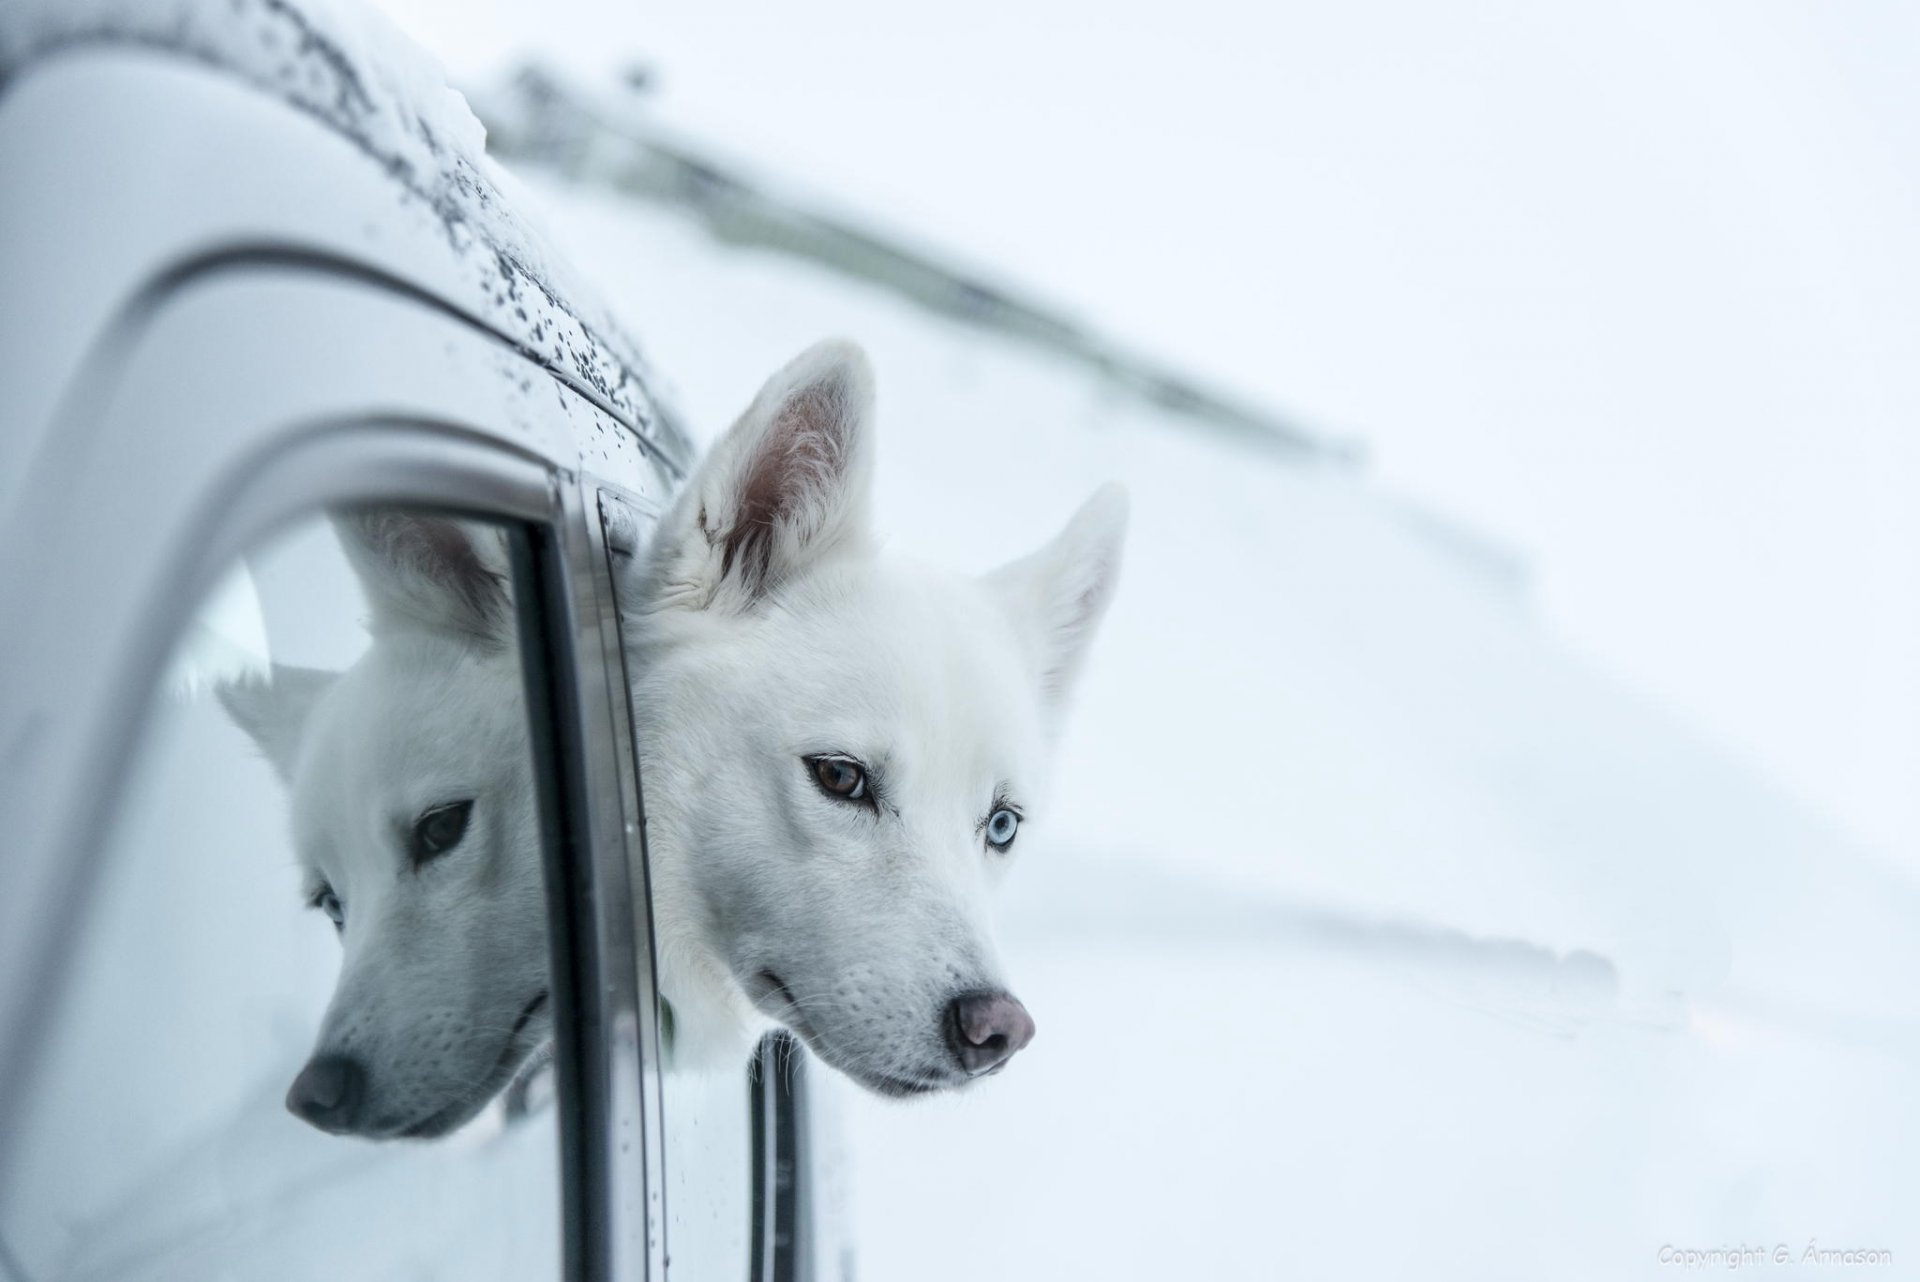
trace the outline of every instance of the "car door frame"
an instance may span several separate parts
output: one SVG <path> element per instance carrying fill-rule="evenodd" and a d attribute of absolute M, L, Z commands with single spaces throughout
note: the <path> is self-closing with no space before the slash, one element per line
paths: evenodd
<path fill-rule="evenodd" d="M 29 500 L 7 515 L 6 534 L 31 536 L 36 559 L 0 568 L 0 598 L 15 604 L 24 623 L 0 642 L 18 697 L 1 724 L 36 762 L 6 798 L 28 839 L 8 862 L 6 886 L 32 905 L 32 928 L 0 940 L 0 1025 L 14 1054 L 0 1053 L 0 1110 L 21 1093 L 35 1032 L 49 1012 L 74 923 L 98 873 L 103 840 L 165 658 L 202 597 L 242 554 L 296 518 L 342 503 L 403 503 L 512 521 L 529 531 L 517 570 L 526 585 L 530 689 L 553 915 L 565 1277 L 585 1280 L 664 1277 L 652 961 L 646 913 L 635 913 L 634 869 L 643 870 L 637 774 L 621 770 L 618 744 L 632 742 L 597 537 L 581 498 L 576 418 L 619 433 L 628 428 L 575 388 L 478 323 L 360 265 L 257 246 L 173 272 L 119 315 L 60 397 L 59 419 L 33 462 Z M 56 704 L 33 691 L 72 692 Z"/>

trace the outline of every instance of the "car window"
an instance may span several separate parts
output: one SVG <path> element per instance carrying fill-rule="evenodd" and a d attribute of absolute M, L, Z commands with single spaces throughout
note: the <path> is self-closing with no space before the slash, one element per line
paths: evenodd
<path fill-rule="evenodd" d="M 667 1276 L 694 1282 L 748 1282 L 752 1223 L 752 1179 L 751 1116 L 745 1066 L 675 1067 L 669 1045 L 663 1074 L 664 1152 L 667 1191 Z"/>
<path fill-rule="evenodd" d="M 32 1279 L 536 1279 L 561 1270 L 557 1123 L 544 1067 L 552 1027 L 544 875 L 509 550 L 513 529 L 421 511 L 352 508 L 309 520 L 233 566 L 181 636 L 151 705 L 82 923 L 51 986 L 53 1003 L 14 1132 L 0 1148 L 0 1238 Z"/>
<path fill-rule="evenodd" d="M 745 1282 L 751 1275 L 754 1219 L 754 1164 L 752 1094 L 748 1086 L 748 1057 L 691 1053 L 686 1028 L 678 1028 L 669 997 L 660 997 L 662 1139 L 665 1192 L 665 1256 L 668 1277 L 697 1282 Z M 609 491 L 602 491 L 599 504 L 605 542 L 610 554 L 616 602 L 621 612 L 638 608 L 634 595 L 644 566 L 645 544 L 655 522 L 646 509 Z M 678 881 L 656 875 L 649 877 L 654 892 L 653 913 L 656 924 L 663 914 L 696 911 L 692 905 L 672 903 Z M 657 967 L 674 964 L 672 958 L 655 958 Z"/>

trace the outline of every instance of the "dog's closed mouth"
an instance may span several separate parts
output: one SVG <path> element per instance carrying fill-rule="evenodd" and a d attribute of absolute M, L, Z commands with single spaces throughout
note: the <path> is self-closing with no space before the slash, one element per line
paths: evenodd
<path fill-rule="evenodd" d="M 919 1079 L 912 1079 L 877 1073 L 854 1073 L 862 1082 L 878 1092 L 891 1097 L 900 1098 L 932 1093 L 941 1090 L 946 1084 L 938 1081 Z"/>
<path fill-rule="evenodd" d="M 797 1011 L 798 1003 L 792 992 L 776 973 L 769 970 L 761 970 L 755 975 L 756 985 L 760 991 L 755 995 L 756 1003 L 770 996 L 778 996 L 785 1005 L 788 1012 Z"/>
<path fill-rule="evenodd" d="M 905 1098 L 938 1092 L 961 1083 L 941 1075 L 905 1076 L 878 1071 L 853 1062 L 819 1037 L 800 1012 L 800 1004 L 792 991 L 777 974 L 768 968 L 754 973 L 747 987 L 751 999 L 762 1011 L 780 1020 L 827 1062 L 834 1065 L 879 1094 L 894 1098 Z"/>
<path fill-rule="evenodd" d="M 511 1048 L 513 1042 L 524 1029 L 532 1018 L 549 999 L 550 990 L 541 990 L 523 1009 L 509 1033 L 507 1046 L 502 1051 L 503 1060 Z"/>
<path fill-rule="evenodd" d="M 496 1061 L 479 1090 L 454 1101 L 396 1133 L 399 1138 L 435 1138 L 445 1134 L 466 1122 L 494 1097 L 505 1083 L 501 1080 L 504 1073 L 509 1080 L 519 1067 L 514 1052 L 521 1034 L 550 997 L 550 990 L 542 990 L 525 1005 L 512 1026 Z"/>

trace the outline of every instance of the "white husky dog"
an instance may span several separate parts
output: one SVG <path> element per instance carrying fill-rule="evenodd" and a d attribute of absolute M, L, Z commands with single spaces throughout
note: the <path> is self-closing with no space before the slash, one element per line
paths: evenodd
<path fill-rule="evenodd" d="M 1041 550 L 980 579 L 886 560 L 876 551 L 867 508 L 873 462 L 872 375 L 858 347 L 830 342 L 808 350 L 775 376 L 684 487 L 629 588 L 628 646 L 652 871 L 660 987 L 670 1009 L 676 1063 L 728 1062 L 773 1023 L 792 1029 L 823 1059 L 879 1093 L 898 1096 L 958 1085 L 1001 1066 L 1033 1036 L 1034 1022 L 1009 989 L 986 916 L 987 893 L 1044 814 L 1049 757 L 1069 691 L 1116 583 L 1127 504 L 1118 488 L 1103 489 Z"/>
<path fill-rule="evenodd" d="M 999 1068 L 1033 1036 L 1033 1020 L 1008 989 L 986 916 L 987 892 L 1043 813 L 1048 759 L 1070 688 L 1115 585 L 1126 506 L 1117 488 L 1098 493 L 1046 548 L 980 579 L 883 560 L 868 528 L 873 380 L 858 348 L 838 343 L 814 347 L 776 375 L 692 477 L 622 588 L 653 889 L 659 979 L 675 1068 L 736 1067 L 761 1031 L 783 1024 L 856 1081 L 889 1096 L 956 1086 Z M 550 1035 L 540 861 L 513 615 L 496 537 L 454 521 L 386 513 L 335 521 L 372 605 L 373 646 L 342 675 L 277 668 L 272 680 L 228 687 L 222 698 L 291 786 L 294 835 L 313 901 L 340 924 L 346 960 L 312 1057 L 287 1095 L 290 1109 L 323 1129 L 374 1136 L 444 1134 L 476 1114 Z"/>

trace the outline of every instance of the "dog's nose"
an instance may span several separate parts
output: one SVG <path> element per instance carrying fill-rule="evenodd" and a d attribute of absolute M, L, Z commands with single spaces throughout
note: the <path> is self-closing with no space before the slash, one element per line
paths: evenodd
<path fill-rule="evenodd" d="M 352 1128 L 366 1096 L 367 1073 L 359 1060 L 343 1055 L 322 1055 L 310 1060 L 292 1082 L 286 1097 L 286 1106 L 292 1113 L 320 1129 L 333 1133 L 344 1133 Z"/>
<path fill-rule="evenodd" d="M 945 1026 L 948 1044 L 962 1067 L 971 1077 L 996 1070 L 1031 1041 L 1035 1031 L 1034 1021 L 1021 1003 L 1007 992 L 980 992 L 962 995 L 951 1002 L 946 1013 Z"/>

